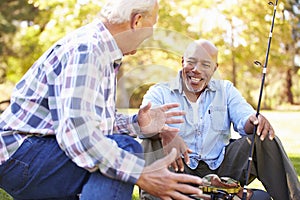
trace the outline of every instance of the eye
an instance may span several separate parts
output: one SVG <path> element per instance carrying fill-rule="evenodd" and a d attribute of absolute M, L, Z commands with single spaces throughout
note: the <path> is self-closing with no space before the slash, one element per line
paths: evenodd
<path fill-rule="evenodd" d="M 211 65 L 208 63 L 201 63 L 202 67 L 206 69 L 209 69 Z"/>
<path fill-rule="evenodd" d="M 187 63 L 187 64 L 192 66 L 196 65 L 196 63 L 198 62 L 189 60 L 185 62 Z"/>

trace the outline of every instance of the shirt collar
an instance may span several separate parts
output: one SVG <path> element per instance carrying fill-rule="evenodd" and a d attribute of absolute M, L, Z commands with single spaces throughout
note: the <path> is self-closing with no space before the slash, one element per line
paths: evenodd
<path fill-rule="evenodd" d="M 110 53 L 110 57 L 112 61 L 120 60 L 123 58 L 123 54 L 121 50 L 119 48 L 115 40 L 111 34 L 107 29 L 100 19 L 97 18 L 92 22 L 95 23 L 98 28 L 99 29 L 101 33 L 100 36 L 102 39 L 107 45 L 109 49 Z"/>

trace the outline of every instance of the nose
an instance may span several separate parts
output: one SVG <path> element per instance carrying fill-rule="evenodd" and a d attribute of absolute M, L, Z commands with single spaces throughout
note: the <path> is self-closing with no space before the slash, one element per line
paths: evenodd
<path fill-rule="evenodd" d="M 199 68 L 198 64 L 195 64 L 193 67 L 192 72 L 196 72 L 200 73 L 200 66 Z"/>

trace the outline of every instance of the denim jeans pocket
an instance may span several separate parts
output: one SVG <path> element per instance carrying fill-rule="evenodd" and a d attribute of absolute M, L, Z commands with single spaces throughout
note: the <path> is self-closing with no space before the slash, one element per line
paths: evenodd
<path fill-rule="evenodd" d="M 5 163 L 0 166 L 0 186 L 6 191 L 12 195 L 20 190 L 24 187 L 28 180 L 28 171 L 29 165 L 12 157 L 5 162 Z"/>

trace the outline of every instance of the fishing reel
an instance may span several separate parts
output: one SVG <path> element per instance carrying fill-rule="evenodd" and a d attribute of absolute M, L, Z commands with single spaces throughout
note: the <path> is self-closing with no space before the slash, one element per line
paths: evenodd
<path fill-rule="evenodd" d="M 238 181 L 235 180 L 231 178 L 225 177 L 221 177 L 221 178 L 214 174 L 209 174 L 202 178 L 203 180 L 203 185 L 199 186 L 199 187 L 203 192 L 203 196 L 205 196 L 206 197 L 189 196 L 192 198 L 198 200 L 235 200 L 236 195 L 241 191 L 241 187 Z"/>
<path fill-rule="evenodd" d="M 207 200 L 205 199 L 214 200 L 235 200 L 235 194 L 231 194 L 225 191 L 221 190 L 219 190 L 209 193 L 204 193 L 208 197 L 203 198 L 203 197 L 192 196 L 194 195 L 188 196 L 191 197 L 192 199 L 199 200 Z"/>
<path fill-rule="evenodd" d="M 210 194 L 211 198 L 210 196 L 211 200 L 233 200 L 235 195 L 236 194 L 232 194 L 225 192 L 227 191 L 219 190 L 217 192 L 213 193 Z"/>

